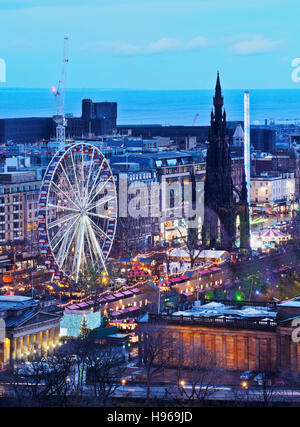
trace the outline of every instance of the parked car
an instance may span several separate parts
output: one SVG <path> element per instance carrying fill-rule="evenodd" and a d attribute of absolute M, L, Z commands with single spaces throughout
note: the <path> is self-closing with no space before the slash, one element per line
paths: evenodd
<path fill-rule="evenodd" d="M 251 379 L 252 376 L 256 374 L 251 370 L 247 370 L 245 371 L 240 375 L 240 379 L 243 380 L 247 380 Z"/>
<path fill-rule="evenodd" d="M 259 373 L 252 379 L 256 382 L 263 380 L 264 376 L 264 375 L 263 373 Z"/>
<path fill-rule="evenodd" d="M 280 378 L 275 378 L 272 380 L 272 384 L 276 386 L 284 386 L 286 385 L 286 381 L 284 379 Z"/>
<path fill-rule="evenodd" d="M 256 383 L 257 381 L 257 385 L 262 386 L 267 385 L 271 385 L 272 383 L 271 379 L 267 377 L 267 374 L 263 373 L 258 373 L 253 379 Z"/>

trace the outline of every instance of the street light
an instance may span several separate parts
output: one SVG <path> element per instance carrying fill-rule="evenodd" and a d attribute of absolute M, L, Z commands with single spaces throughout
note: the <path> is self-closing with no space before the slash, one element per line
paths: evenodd
<path fill-rule="evenodd" d="M 126 379 L 124 377 L 121 381 L 121 383 L 123 387 L 123 396 L 125 394 L 125 390 L 124 387 L 126 383 Z"/>
<path fill-rule="evenodd" d="M 179 385 L 180 383 L 180 394 L 183 395 L 183 390 L 185 385 L 185 381 L 184 380 L 180 380 Z"/>
<path fill-rule="evenodd" d="M 248 389 L 248 382 L 247 381 L 243 381 L 241 384 L 242 388 L 246 390 Z"/>

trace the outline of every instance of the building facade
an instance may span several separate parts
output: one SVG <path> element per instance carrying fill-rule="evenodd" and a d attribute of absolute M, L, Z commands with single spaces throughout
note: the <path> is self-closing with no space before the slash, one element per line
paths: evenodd
<path fill-rule="evenodd" d="M 50 302 L 42 302 L 28 297 L 18 296 L 0 296 L 0 318 L 5 328 L 4 340 L 0 345 L 0 367 L 16 360 L 27 360 L 30 355 L 37 351 L 50 352 L 58 345 L 59 341 L 60 321 L 62 314 L 47 307 Z"/>
<path fill-rule="evenodd" d="M 184 313 L 168 315 L 149 314 L 148 322 L 141 322 L 138 327 L 139 337 L 139 355 L 141 356 L 143 346 L 147 339 L 147 333 L 149 333 L 149 325 L 153 327 L 170 338 L 170 350 L 174 356 L 168 362 L 170 366 L 177 367 L 180 359 L 187 368 L 190 364 L 189 358 L 192 353 L 196 354 L 198 350 L 203 349 L 209 352 L 210 356 L 219 366 L 229 370 L 251 370 L 265 372 L 285 372 L 289 371 L 298 374 L 300 367 L 300 343 L 293 340 L 292 318 L 299 316 L 299 305 L 292 313 L 293 317 L 289 319 L 282 315 L 282 309 L 277 306 L 277 318 L 269 314 L 273 312 L 261 307 L 267 317 L 263 319 L 263 314 L 257 314 L 260 310 L 256 307 L 246 309 L 250 316 L 234 315 L 232 308 L 228 308 L 230 315 L 223 314 L 210 316 L 189 313 L 185 316 Z M 256 317 L 252 316 L 256 312 Z M 239 312 L 243 311 L 240 307 Z"/>
<path fill-rule="evenodd" d="M 251 178 L 251 203 L 253 207 L 261 206 L 279 212 L 285 212 L 290 210 L 293 203 L 296 199 L 295 194 L 295 178 L 293 173 L 288 173 L 282 174 L 269 172 L 271 173 L 262 173 L 260 176 Z"/>

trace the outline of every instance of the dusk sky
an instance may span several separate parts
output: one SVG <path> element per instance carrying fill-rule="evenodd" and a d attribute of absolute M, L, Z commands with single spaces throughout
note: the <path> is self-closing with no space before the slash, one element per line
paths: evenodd
<path fill-rule="evenodd" d="M 292 81 L 292 59 L 300 57 L 300 33 L 299 28 L 300 0 L 253 0 L 246 2 L 239 0 L 41 0 L 0 0 L 0 58 L 5 60 L 7 68 L 6 83 L 0 83 L 0 87 L 50 87 L 57 84 L 60 76 L 64 34 L 70 34 L 70 60 L 67 71 L 67 87 L 72 88 L 186 89 L 212 89 L 215 83 L 216 71 L 220 70 L 224 89 L 285 88 L 300 88 L 300 84 Z"/>

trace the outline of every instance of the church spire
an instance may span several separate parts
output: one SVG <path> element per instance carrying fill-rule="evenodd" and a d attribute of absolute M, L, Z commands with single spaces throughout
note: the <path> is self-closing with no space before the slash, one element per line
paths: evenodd
<path fill-rule="evenodd" d="M 217 77 L 217 78 L 215 90 L 214 103 L 216 117 L 222 117 L 222 113 L 223 99 L 220 81 L 219 71 L 218 70 Z"/>

